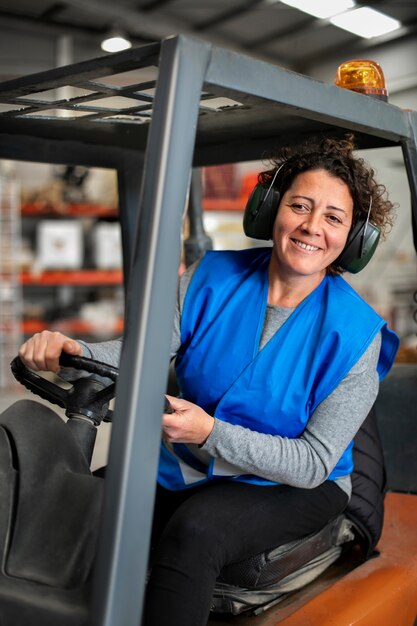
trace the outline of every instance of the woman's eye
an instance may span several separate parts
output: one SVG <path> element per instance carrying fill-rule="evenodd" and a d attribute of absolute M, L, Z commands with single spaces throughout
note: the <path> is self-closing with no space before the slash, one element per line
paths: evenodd
<path fill-rule="evenodd" d="M 341 224 L 342 222 L 342 221 L 338 216 L 330 214 L 328 217 L 329 221 L 335 224 Z"/>
<path fill-rule="evenodd" d="M 301 211 L 307 211 L 308 209 L 308 207 L 307 206 L 302 204 L 295 203 L 291 205 L 294 210 Z"/>

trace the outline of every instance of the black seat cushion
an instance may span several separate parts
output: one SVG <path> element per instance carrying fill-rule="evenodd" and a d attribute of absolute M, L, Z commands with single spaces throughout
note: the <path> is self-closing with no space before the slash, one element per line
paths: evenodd
<path fill-rule="evenodd" d="M 340 545 L 344 538 L 351 539 L 352 535 L 344 535 L 345 531 L 343 524 L 344 516 L 340 516 L 333 520 L 318 532 L 265 552 L 236 563 L 231 564 L 223 568 L 218 579 L 219 581 L 247 588 L 262 588 L 277 582 L 283 579 L 334 546 Z"/>

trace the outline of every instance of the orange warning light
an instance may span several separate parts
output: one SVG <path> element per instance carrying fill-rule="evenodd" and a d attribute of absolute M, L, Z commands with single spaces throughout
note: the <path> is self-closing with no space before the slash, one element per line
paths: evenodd
<path fill-rule="evenodd" d="M 335 83 L 338 86 L 382 99 L 387 101 L 388 93 L 386 88 L 385 79 L 381 66 L 375 61 L 361 59 L 348 61 L 340 65 L 337 71 Z"/>

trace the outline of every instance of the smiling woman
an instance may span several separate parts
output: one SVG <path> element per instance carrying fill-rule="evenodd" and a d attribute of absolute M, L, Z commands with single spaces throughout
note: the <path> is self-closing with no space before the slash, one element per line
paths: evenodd
<path fill-rule="evenodd" d="M 351 493 L 352 441 L 376 398 L 379 382 L 392 366 L 399 340 L 383 320 L 339 275 L 359 259 L 362 266 L 373 254 L 367 250 L 368 233 L 385 229 L 392 206 L 375 180 L 372 171 L 354 155 L 352 140 L 324 140 L 284 151 L 277 160 L 275 169 L 260 175 L 259 187 L 252 193 L 245 214 L 244 226 L 254 238 L 273 239 L 273 246 L 245 250 L 208 252 L 199 263 L 189 267 L 180 280 L 170 355 L 176 356 L 176 372 L 182 397 L 168 396 L 172 411 L 163 415 L 157 494 L 153 522 L 151 569 L 146 595 L 145 626 L 203 626 L 207 623 L 215 581 L 225 566 L 321 530 L 346 507 Z M 117 366 L 121 342 L 90 344 L 72 341 L 62 335 L 45 332 L 26 341 L 19 354 L 28 367 L 54 369 L 61 351 L 75 351 Z M 348 262 L 344 251 L 353 245 Z"/>

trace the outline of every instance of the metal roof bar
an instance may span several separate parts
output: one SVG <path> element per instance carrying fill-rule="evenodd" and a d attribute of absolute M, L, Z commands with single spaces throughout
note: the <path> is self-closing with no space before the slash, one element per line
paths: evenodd
<path fill-rule="evenodd" d="M 209 56 L 209 47 L 179 37 L 168 40 L 163 44 L 155 110 L 151 126 L 145 163 L 145 173 L 139 209 L 137 234 L 132 264 L 125 340 L 122 355 L 106 483 L 103 522 L 95 573 L 92 623 L 96 626 L 136 626 L 140 623 L 145 585 L 160 439 L 162 409 L 169 362 L 169 351 L 180 251 L 180 233 L 190 176 L 201 90 Z"/>

